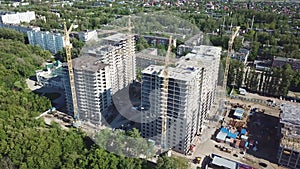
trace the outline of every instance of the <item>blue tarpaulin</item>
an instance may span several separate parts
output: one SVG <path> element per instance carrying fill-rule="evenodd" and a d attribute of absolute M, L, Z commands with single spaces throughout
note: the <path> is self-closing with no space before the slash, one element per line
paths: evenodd
<path fill-rule="evenodd" d="M 228 137 L 236 139 L 237 135 L 238 134 L 234 133 L 229 132 L 227 136 Z"/>
<path fill-rule="evenodd" d="M 221 130 L 221 132 L 226 133 L 228 134 L 229 132 L 229 130 L 224 127 L 222 127 Z"/>
<path fill-rule="evenodd" d="M 241 135 L 247 134 L 246 133 L 246 129 L 243 128 L 241 131 Z"/>

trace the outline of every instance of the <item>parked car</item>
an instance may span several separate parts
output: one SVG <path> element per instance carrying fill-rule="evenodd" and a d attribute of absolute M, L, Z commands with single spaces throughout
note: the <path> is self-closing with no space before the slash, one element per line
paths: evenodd
<path fill-rule="evenodd" d="M 259 165 L 265 168 L 266 166 L 267 168 L 267 164 L 266 164 L 262 162 L 260 162 Z"/>

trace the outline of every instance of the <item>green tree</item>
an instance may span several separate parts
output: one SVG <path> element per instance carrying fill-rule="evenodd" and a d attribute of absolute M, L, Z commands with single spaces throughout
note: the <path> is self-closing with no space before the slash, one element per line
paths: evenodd
<path fill-rule="evenodd" d="M 239 37 L 235 38 L 233 45 L 233 49 L 236 51 L 237 51 L 243 46 L 242 41 L 243 39 Z"/>
<path fill-rule="evenodd" d="M 164 156 L 158 158 L 156 169 L 181 169 L 188 168 L 189 166 L 189 165 L 186 159 L 185 159 L 178 157 L 167 157 L 166 155 L 162 155 Z"/>
<path fill-rule="evenodd" d="M 0 29 L 0 40 L 1 38 L 5 39 L 9 39 L 15 41 L 19 41 L 23 43 L 25 42 L 25 39 L 24 34 L 18 32 L 11 29 L 1 28 Z"/>

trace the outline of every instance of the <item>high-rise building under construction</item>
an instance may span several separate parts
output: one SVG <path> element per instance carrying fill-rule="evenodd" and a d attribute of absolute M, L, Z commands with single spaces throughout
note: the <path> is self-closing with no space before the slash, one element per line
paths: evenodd
<path fill-rule="evenodd" d="M 105 117 L 109 115 L 108 109 L 112 102 L 111 96 L 131 83 L 135 80 L 135 66 L 134 39 L 130 35 L 120 34 L 118 33 L 101 39 L 94 44 L 90 44 L 83 51 L 81 56 L 73 60 L 74 77 L 78 107 L 79 119 L 83 121 L 88 121 L 95 124 L 102 124 L 102 119 L 101 115 Z M 65 91 L 67 107 L 69 114 L 72 114 L 73 110 L 73 104 L 69 80 L 66 76 L 68 75 L 66 69 L 65 70 L 63 75 Z"/>
<path fill-rule="evenodd" d="M 80 120 L 84 121 L 88 121 L 94 124 L 102 124 L 102 116 L 107 116 L 108 112 L 108 108 L 111 104 L 111 92 L 110 94 L 111 87 L 109 70 L 109 66 L 103 63 L 96 58 L 91 56 L 82 56 L 72 60 L 73 64 L 73 69 L 74 75 L 78 109 Z M 67 105 L 69 112 L 73 112 L 73 103 L 71 97 L 71 92 L 68 79 L 66 78 L 62 78 L 66 81 L 64 82 Z"/>
<path fill-rule="evenodd" d="M 136 76 L 136 63 L 135 54 L 134 37 L 132 36 L 119 33 L 103 38 L 99 42 L 100 45 L 94 48 L 90 48 L 83 53 L 96 57 L 104 63 L 109 65 L 110 73 L 111 75 L 112 93 L 113 94 L 127 86 L 135 80 Z"/>
<path fill-rule="evenodd" d="M 220 62 L 221 48 L 209 46 L 196 46 L 190 53 L 183 57 L 176 63 L 175 67 L 168 67 L 168 89 L 164 91 L 164 80 L 166 80 L 163 73 L 165 67 L 152 65 L 143 70 L 141 106 L 142 106 L 141 132 L 143 137 L 151 139 L 155 141 L 155 143 L 165 149 L 171 148 L 176 151 L 185 154 L 189 151 L 195 136 L 201 132 L 203 121 L 211 109 L 211 105 L 214 101 L 215 93 L 218 77 L 219 64 Z M 162 134 L 165 134 L 166 139 L 163 144 Z M 166 132 L 163 132 L 163 124 L 166 124 Z M 167 112 L 166 119 L 163 116 L 163 112 Z"/>

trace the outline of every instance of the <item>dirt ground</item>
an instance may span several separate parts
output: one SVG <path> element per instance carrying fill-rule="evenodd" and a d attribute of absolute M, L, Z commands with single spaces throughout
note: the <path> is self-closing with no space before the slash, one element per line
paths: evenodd
<path fill-rule="evenodd" d="M 280 111 L 278 106 L 274 107 L 263 104 L 254 103 L 240 100 L 236 99 L 227 99 L 232 103 L 246 104 L 244 106 L 250 109 L 245 112 L 247 116 L 244 119 L 248 133 L 249 140 L 257 141 L 257 145 L 258 151 L 253 151 L 252 147 L 246 151 L 246 155 L 244 157 L 241 161 L 256 167 L 261 167 L 257 164 L 260 162 L 267 162 L 271 168 L 281 168 L 277 165 L 277 161 L 276 157 L 280 139 L 279 120 L 279 115 Z M 256 95 L 254 93 L 249 97 L 253 98 L 264 99 L 266 100 L 271 98 Z M 252 116 L 248 116 L 252 108 L 256 108 L 255 112 Z M 274 101 L 280 104 L 288 102 L 277 99 L 278 100 Z"/>
<path fill-rule="evenodd" d="M 201 143 L 197 144 L 196 149 L 194 153 L 190 158 L 191 160 L 196 157 L 200 157 L 204 159 L 213 153 L 221 156 L 225 158 L 230 159 L 242 163 L 247 164 L 258 169 L 283 169 L 283 167 L 277 165 L 277 161 L 276 157 L 279 144 L 279 112 L 280 114 L 279 107 L 272 107 L 265 104 L 260 104 L 241 100 L 237 99 L 232 99 L 228 98 L 227 101 L 234 103 L 245 104 L 245 107 L 249 109 L 245 113 L 249 116 L 251 108 L 257 108 L 257 110 L 250 119 L 244 118 L 243 120 L 247 129 L 249 138 L 254 140 L 258 142 L 257 146 L 258 150 L 254 152 L 252 148 L 247 150 L 246 151 L 245 155 L 240 154 L 240 149 L 232 147 L 226 143 L 219 143 L 212 139 L 202 139 Z M 214 134 L 214 132 L 221 126 L 211 122 L 208 126 L 208 129 L 204 137 L 208 137 Z M 229 148 L 233 152 L 228 153 L 221 151 L 214 146 L 219 145 Z M 250 98 L 264 99 L 266 100 L 271 98 L 265 97 L 261 97 L 257 95 L 251 94 Z M 203 159 L 201 164 L 191 164 L 191 168 L 199 167 L 203 168 Z M 262 162 L 268 165 L 264 168 L 258 164 Z M 287 103 L 287 101 L 283 101 L 276 99 L 277 103 Z M 228 122 L 231 118 L 226 114 L 225 120 Z M 236 153 L 237 157 L 232 155 Z"/>

